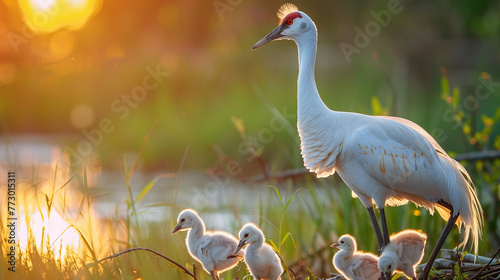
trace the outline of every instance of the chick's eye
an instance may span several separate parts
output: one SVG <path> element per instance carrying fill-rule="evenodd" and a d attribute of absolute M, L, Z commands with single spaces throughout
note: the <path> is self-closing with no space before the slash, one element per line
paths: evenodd
<path fill-rule="evenodd" d="M 342 244 L 344 244 L 344 241 L 339 242 Z"/>
<path fill-rule="evenodd" d="M 181 222 L 185 222 L 185 219 L 181 219 Z"/>
<path fill-rule="evenodd" d="M 391 269 L 392 267 L 392 265 L 389 265 L 388 268 Z"/>
<path fill-rule="evenodd" d="M 293 24 L 293 20 L 291 19 L 290 18 L 287 22 L 288 25 L 292 25 Z"/>
<path fill-rule="evenodd" d="M 249 235 L 250 234 L 246 234 L 245 233 L 244 238 L 247 238 Z"/>

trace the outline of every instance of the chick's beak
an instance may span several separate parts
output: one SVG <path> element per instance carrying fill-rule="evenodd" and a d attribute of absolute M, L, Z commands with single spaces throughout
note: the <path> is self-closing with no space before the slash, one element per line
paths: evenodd
<path fill-rule="evenodd" d="M 173 230 L 171 234 L 173 234 L 180 230 L 182 227 L 182 225 L 180 224 L 176 224 L 176 225 Z"/>
<path fill-rule="evenodd" d="M 340 244 L 337 242 L 333 244 L 329 247 L 335 248 L 339 248 L 338 247 Z"/>
<path fill-rule="evenodd" d="M 240 240 L 238 245 L 234 253 L 235 254 L 236 254 L 245 246 L 245 242 L 244 240 Z"/>
<path fill-rule="evenodd" d="M 277 27 L 267 35 L 256 43 L 252 48 L 253 49 L 255 49 L 269 42 L 282 38 L 284 35 L 281 34 L 282 28 L 281 24 L 280 26 Z"/>

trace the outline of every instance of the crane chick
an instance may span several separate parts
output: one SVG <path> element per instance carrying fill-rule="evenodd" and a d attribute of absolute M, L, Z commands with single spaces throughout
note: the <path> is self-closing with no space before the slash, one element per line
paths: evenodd
<path fill-rule="evenodd" d="M 248 244 L 244 258 L 248 268 L 253 277 L 258 280 L 279 280 L 283 270 L 280 259 L 271 246 L 265 243 L 265 237 L 261 229 L 256 225 L 252 223 L 246 223 L 240 231 L 239 234 L 240 241 L 236 250 L 234 253 L 238 253 L 241 248 Z"/>
<path fill-rule="evenodd" d="M 382 272 L 391 274 L 395 271 L 401 272 L 411 279 L 416 279 L 415 267 L 420 263 L 424 255 L 424 250 L 427 238 L 427 234 L 412 230 L 405 230 L 395 234 L 391 235 L 389 244 L 384 249 L 379 259 L 378 267 Z"/>
<path fill-rule="evenodd" d="M 177 223 L 172 232 L 173 234 L 179 231 L 188 231 L 186 238 L 186 244 L 188 251 L 192 257 L 202 264 L 204 270 L 210 274 L 213 280 L 219 280 L 219 274 L 236 266 L 243 257 L 244 252 L 234 253 L 238 244 L 238 240 L 232 235 L 223 231 L 206 231 L 205 225 L 203 221 L 195 211 L 191 209 L 184 209 L 179 215 L 177 219 Z"/>
<path fill-rule="evenodd" d="M 333 264 L 337 271 L 342 274 L 346 278 L 352 280 L 380 280 L 381 276 L 381 270 L 380 272 L 377 265 L 378 259 L 374 254 L 357 251 L 357 244 L 355 238 L 350 235 L 346 234 L 341 236 L 337 242 L 330 246 L 341 249 L 336 253 L 333 259 Z"/>

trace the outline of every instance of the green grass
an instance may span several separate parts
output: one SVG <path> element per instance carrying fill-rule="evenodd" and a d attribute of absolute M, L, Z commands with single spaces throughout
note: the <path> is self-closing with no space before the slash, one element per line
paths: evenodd
<path fill-rule="evenodd" d="M 5 257 L 9 249 L 7 242 L 1 242 L 0 275 L 7 279 L 191 279 L 164 258 L 146 251 L 133 251 L 96 263 L 100 260 L 128 249 L 138 247 L 147 248 L 172 259 L 193 272 L 193 263 L 200 279 L 207 279 L 208 275 L 188 254 L 184 244 L 185 233 L 170 234 L 178 213 L 185 208 L 195 208 L 203 218 L 215 213 L 226 213 L 231 217 L 230 232 L 236 235 L 244 223 L 249 219 L 260 226 L 266 234 L 267 242 L 273 245 L 286 266 L 299 275 L 325 277 L 335 270 L 331 262 L 335 251 L 329 247 L 341 234 L 349 233 L 357 238 L 359 250 L 377 253 L 377 243 L 367 211 L 359 200 L 352 197 L 350 189 L 336 175 L 326 179 L 317 179 L 311 174 L 278 182 L 241 184 L 239 175 L 261 174 L 264 168 L 271 173 L 301 164 L 293 122 L 283 117 L 283 112 L 272 105 L 272 101 L 266 99 L 257 85 L 251 85 L 254 91 L 270 115 L 280 121 L 289 140 L 285 143 L 278 142 L 262 147 L 246 147 L 257 151 L 255 159 L 242 165 L 245 170 L 229 179 L 229 187 L 239 190 L 245 189 L 252 192 L 253 200 L 243 194 L 239 196 L 215 196 L 210 207 L 200 207 L 196 204 L 177 200 L 178 192 L 192 192 L 194 188 L 181 180 L 187 173 L 183 169 L 191 154 L 197 152 L 187 146 L 178 167 L 168 169 L 177 171 L 174 183 L 160 185 L 160 178 L 171 176 L 160 172 L 151 175 L 144 185 L 134 185 L 132 178 L 142 169 L 142 159 L 152 152 L 148 148 L 157 130 L 161 129 L 160 123 L 155 122 L 143 134 L 142 145 L 132 165 L 124 161 L 124 184 L 107 195 L 126 194 L 124 201 L 116 201 L 115 212 L 111 217 L 99 218 L 94 208 L 101 198 L 92 189 L 99 174 L 99 164 L 92 159 L 81 166 L 70 166 L 67 153 L 59 152 L 48 171 L 45 166 L 34 164 L 31 170 L 19 170 L 18 188 L 19 218 L 29 225 L 37 218 L 48 222 L 57 213 L 65 222 L 65 231 L 74 231 L 79 241 L 78 249 L 67 247 L 65 256 L 60 258 L 63 236 L 49 236 L 49 228 L 28 227 L 24 235 L 17 238 L 27 240 L 18 252 L 16 273 L 9 272 Z M 499 160 L 466 165 L 476 180 L 479 196 L 485 211 L 484 236 L 479 249 L 479 255 L 490 255 L 495 251 L 494 240 L 488 238 L 489 234 L 494 234 L 498 221 L 494 200 L 489 193 L 497 193 L 498 187 L 495 182 L 500 164 Z M 399 207 L 386 207 L 389 232 L 396 232 L 407 228 L 420 229 L 428 235 L 425 261 L 430 253 L 445 223 L 438 215 L 431 216 L 428 211 L 410 204 Z M 240 136 L 240 143 L 257 134 L 245 120 L 233 119 L 233 128 L 229 120 L 226 126 Z M 223 274 L 224 279 L 241 278 L 248 274 L 242 262 L 237 268 Z M 459 231 L 454 227 L 443 248 L 454 248 L 459 242 Z M 154 207 L 165 211 L 160 220 L 151 221 L 144 216 Z M 6 227 L 0 227 L 0 240 L 6 240 L 8 233 Z M 0 207 L 0 220 L 6 221 L 6 207 Z M 154 198 L 158 188 L 169 193 Z M 484 135 L 494 135 L 492 129 L 478 131 Z M 220 148 L 218 157 L 225 158 L 224 150 Z M 493 119 L 494 123 L 500 119 L 500 113 Z M 215 229 L 209 221 L 206 228 Z M 469 131 L 468 137 L 478 135 Z M 34 233 L 43 234 L 35 239 Z M 147 198 L 155 202 L 147 204 Z"/>
<path fill-rule="evenodd" d="M 64 191 L 69 192 L 68 186 L 77 187 L 83 191 L 77 204 L 79 208 L 78 213 L 72 223 L 80 236 L 79 250 L 68 249 L 63 263 L 55 252 L 59 245 L 54 236 L 45 236 L 42 240 L 33 238 L 31 228 L 27 233 L 27 246 L 19 251 L 18 266 L 15 273 L 8 272 L 4 259 L 0 264 L 1 273 L 8 279 L 191 279 L 187 275 L 177 270 L 165 259 L 144 251 L 134 251 L 102 262 L 98 265 L 90 265 L 96 261 L 129 248 L 140 247 L 148 248 L 169 257 L 192 271 L 192 264 L 196 265 L 199 278 L 207 280 L 208 276 L 187 253 L 184 242 L 185 233 L 169 234 L 175 221 L 169 219 L 170 213 L 166 213 L 162 221 L 147 222 L 139 215 L 146 206 L 137 203 L 141 197 L 147 197 L 152 185 L 146 184 L 139 196 L 130 198 L 126 217 L 118 215 L 105 220 L 98 220 L 92 214 L 94 198 L 88 195 L 87 174 L 85 170 L 80 174 L 70 177 L 72 181 L 46 189 L 38 188 L 32 183 L 39 180 L 29 180 L 26 189 L 33 189 L 33 197 L 49 199 L 26 200 L 25 207 L 31 202 L 38 208 L 48 207 L 47 201 L 54 201 L 52 209 L 71 222 L 68 212 L 70 205 L 57 204 Z M 253 202 L 235 196 L 233 201 L 218 201 L 219 209 L 198 209 L 202 217 L 212 212 L 236 213 L 231 232 L 235 235 L 243 223 L 240 215 L 249 214 L 264 231 L 269 243 L 274 244 L 285 265 L 301 275 L 309 275 L 309 270 L 319 277 L 323 277 L 334 271 L 331 260 L 335 250 L 328 248 L 341 234 L 350 233 L 356 237 L 361 250 L 376 252 L 377 245 L 366 210 L 358 200 L 351 197 L 350 190 L 337 179 L 316 180 L 307 175 L 302 181 L 287 180 L 276 187 L 269 187 L 263 184 L 252 186 L 260 198 Z M 420 216 L 414 216 L 414 208 L 411 204 L 396 208 L 388 208 L 389 226 L 390 232 L 408 228 L 422 229 L 430 237 L 427 250 L 429 254 L 444 224 L 439 216 L 430 217 L 425 209 L 420 209 Z M 248 275 L 243 263 L 236 268 L 223 274 L 225 280 Z M 457 230 L 455 229 L 444 247 L 451 248 L 457 244 Z M 486 239 L 481 242 L 480 253 L 484 254 L 492 249 Z M 174 220 L 180 210 L 193 205 L 172 205 Z M 7 247 L 3 242 L 1 258 L 5 257 Z M 0 211 L 1 220 L 6 219 L 3 207 Z M 2 227 L 0 233 L 4 239 L 7 232 Z M 123 185 L 121 192 L 125 192 L 128 187 Z M 29 220 L 31 215 L 26 215 L 23 219 Z M 136 203 L 133 210 L 131 200 Z M 214 228 L 208 223 L 208 229 Z"/>

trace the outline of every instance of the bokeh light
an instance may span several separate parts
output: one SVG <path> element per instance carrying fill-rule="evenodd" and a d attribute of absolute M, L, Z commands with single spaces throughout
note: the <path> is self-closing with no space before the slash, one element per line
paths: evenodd
<path fill-rule="evenodd" d="M 100 0 L 44 0 L 21 0 L 19 3 L 23 16 L 24 21 L 33 32 L 42 33 L 46 33 L 53 32 L 62 28 L 66 28 L 71 30 L 75 30 L 81 28 L 86 23 L 89 18 L 99 10 L 102 4 Z"/>
<path fill-rule="evenodd" d="M 75 128 L 79 129 L 83 129 L 88 127 L 92 125 L 94 121 L 94 111 L 89 105 L 85 104 L 79 104 L 72 108 L 70 115 L 70 119 L 71 123 Z"/>
<path fill-rule="evenodd" d="M 1 63 L 0 66 L 0 85 L 8 84 L 12 82 L 13 82 L 17 75 L 17 68 L 15 64 L 11 63 Z"/>
<path fill-rule="evenodd" d="M 74 45 L 74 40 L 73 35 L 67 31 L 60 31 L 52 35 L 50 42 L 50 53 L 55 57 L 61 59 L 67 57 L 73 49 Z"/>

